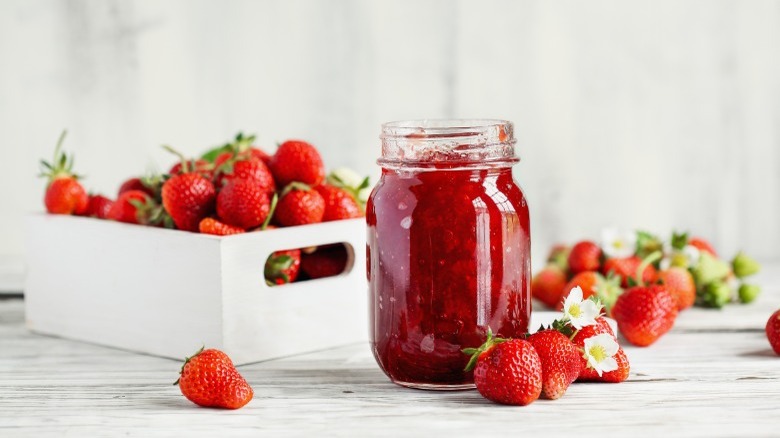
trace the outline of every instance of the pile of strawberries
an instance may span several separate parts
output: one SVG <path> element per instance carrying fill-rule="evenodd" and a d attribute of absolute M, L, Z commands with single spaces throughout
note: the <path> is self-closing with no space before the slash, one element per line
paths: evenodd
<path fill-rule="evenodd" d="M 466 370 L 473 370 L 475 386 L 483 397 L 498 403 L 514 405 L 526 405 L 540 398 L 555 399 L 562 397 L 570 385 L 576 381 L 619 383 L 628 379 L 630 368 L 628 359 L 609 324 L 602 314 L 602 306 L 597 299 L 584 298 L 580 288 L 575 288 L 566 298 L 563 308 L 563 317 L 548 327 L 542 327 L 535 333 L 523 339 L 510 339 L 494 338 L 489 330 L 486 343 L 478 348 L 463 349 L 465 354 L 472 355 Z"/>
<path fill-rule="evenodd" d="M 575 287 L 581 287 L 586 297 L 595 296 L 605 304 L 608 315 L 617 320 L 619 329 L 628 341 L 637 346 L 648 346 L 671 329 L 678 313 L 694 305 L 719 308 L 728 303 L 738 301 L 744 303 L 752 302 L 761 291 L 757 285 L 745 283 L 745 279 L 759 271 L 759 264 L 743 253 L 737 254 L 729 264 L 719 259 L 713 247 L 705 239 L 674 233 L 668 243 L 647 232 L 620 233 L 613 230 L 605 230 L 601 246 L 591 241 L 580 241 L 571 248 L 561 245 L 552 248 L 547 266 L 535 275 L 532 282 L 532 296 L 551 308 L 560 309 L 566 293 Z"/>
<path fill-rule="evenodd" d="M 60 151 L 65 133 L 58 140 L 53 162 L 42 161 L 42 176 L 49 178 L 44 201 L 49 213 L 85 216 L 147 226 L 164 227 L 223 236 L 283 227 L 362 217 L 365 209 L 359 194 L 369 186 L 368 178 L 344 178 L 344 171 L 326 175 L 323 161 L 317 149 L 305 141 L 289 140 L 280 144 L 273 156 L 252 145 L 256 137 L 238 134 L 233 141 L 208 151 L 198 159 L 186 158 L 168 146 L 163 146 L 179 158 L 166 174 L 130 178 L 121 185 L 115 200 L 99 194 L 88 194 L 73 171 L 73 158 Z M 339 274 L 346 264 L 347 249 L 341 244 L 326 247 L 278 251 L 266 262 L 265 273 L 268 284 L 281 284 L 296 281 L 301 271 L 310 279 Z"/>

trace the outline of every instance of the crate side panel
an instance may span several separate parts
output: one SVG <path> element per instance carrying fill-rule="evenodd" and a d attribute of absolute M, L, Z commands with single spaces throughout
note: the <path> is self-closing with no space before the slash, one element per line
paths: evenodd
<path fill-rule="evenodd" d="M 219 241 L 188 233 L 137 226 L 86 218 L 36 215 L 28 218 L 28 273 L 25 292 L 27 326 L 33 331 L 168 357 L 180 358 L 190 354 L 203 344 L 221 348 L 221 293 Z"/>

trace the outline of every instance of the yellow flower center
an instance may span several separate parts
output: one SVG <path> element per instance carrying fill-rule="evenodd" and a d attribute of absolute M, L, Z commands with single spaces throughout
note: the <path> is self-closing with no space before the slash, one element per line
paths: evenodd
<path fill-rule="evenodd" d="M 613 247 L 617 249 L 620 249 L 624 247 L 625 245 L 625 243 L 621 240 L 617 240 L 613 242 Z"/>
<path fill-rule="evenodd" d="M 599 345 L 594 345 L 589 349 L 589 353 L 594 359 L 598 364 L 607 358 L 606 351 L 603 346 Z"/>
<path fill-rule="evenodd" d="M 569 313 L 571 317 L 576 318 L 580 316 L 582 312 L 581 311 L 580 306 L 577 304 L 573 304 L 569 309 Z"/>

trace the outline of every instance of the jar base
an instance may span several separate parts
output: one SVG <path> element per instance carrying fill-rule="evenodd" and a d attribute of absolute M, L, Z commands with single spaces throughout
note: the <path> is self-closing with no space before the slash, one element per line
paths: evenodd
<path fill-rule="evenodd" d="M 423 390 L 434 391 L 458 391 L 474 389 L 475 387 L 474 383 L 458 384 L 436 384 L 420 383 L 396 381 L 392 382 L 396 384 L 408 388 Z"/>

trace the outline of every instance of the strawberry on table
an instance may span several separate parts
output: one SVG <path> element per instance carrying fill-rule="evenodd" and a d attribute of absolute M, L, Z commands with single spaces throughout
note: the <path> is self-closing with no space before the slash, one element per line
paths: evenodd
<path fill-rule="evenodd" d="M 109 212 L 114 203 L 112 200 L 102 195 L 89 195 L 89 201 L 87 210 L 84 212 L 84 216 L 93 217 L 101 219 L 108 219 Z"/>
<path fill-rule="evenodd" d="M 676 302 L 665 286 L 653 285 L 655 286 L 637 286 L 627 289 L 617 300 L 612 310 L 612 316 L 617 321 L 619 330 L 630 343 L 639 346 L 649 346 L 672 328 L 678 312 Z"/>
<path fill-rule="evenodd" d="M 565 274 L 556 264 L 550 264 L 537 273 L 532 279 L 531 286 L 532 296 L 543 303 L 547 306 L 554 309 L 562 305 L 565 288 L 567 282 Z"/>
<path fill-rule="evenodd" d="M 471 359 L 466 367 L 466 371 L 474 371 L 474 382 L 477 389 L 482 396 L 497 403 L 512 405 L 527 405 L 538 399 L 541 393 L 543 385 L 541 360 L 533 345 L 527 340 L 494 338 L 489 329 L 486 342 L 478 348 L 468 348 L 463 350 L 465 354 L 471 355 Z"/>
<path fill-rule="evenodd" d="M 281 144 L 271 159 L 270 164 L 270 168 L 277 183 L 283 187 L 289 184 L 297 181 L 308 185 L 315 186 L 323 182 L 325 175 L 324 165 L 320 155 L 316 148 L 307 142 L 298 140 L 288 140 Z"/>
<path fill-rule="evenodd" d="M 325 202 L 321 195 L 306 184 L 294 182 L 285 187 L 278 202 L 274 218 L 277 223 L 282 226 L 294 226 L 321 222 L 324 215 L 325 207 Z"/>
<path fill-rule="evenodd" d="M 578 377 L 582 368 L 580 352 L 568 337 L 553 329 L 545 329 L 535 333 L 527 339 L 533 346 L 539 356 L 542 369 L 542 397 L 550 399 L 557 399 L 564 395 L 567 389 Z"/>
<path fill-rule="evenodd" d="M 619 383 L 628 379 L 630 371 L 630 365 L 627 356 L 614 337 L 607 334 L 602 334 L 585 338 L 580 345 L 585 353 L 582 359 L 582 370 L 577 381 L 591 381 L 609 383 Z M 611 355 L 611 360 L 607 357 Z M 611 338 L 612 343 L 608 342 Z M 608 346 L 612 346 L 611 350 Z"/>
<path fill-rule="evenodd" d="M 599 270 L 601 263 L 602 251 L 598 245 L 591 241 L 581 241 L 574 245 L 569 253 L 568 260 L 569 269 L 575 274 L 585 271 L 595 271 Z"/>
<path fill-rule="evenodd" d="M 239 373 L 228 356 L 224 353 L 215 349 L 202 349 L 194 355 L 186 359 L 180 373 L 180 377 L 175 383 L 187 399 L 200 406 L 230 409 L 238 409 L 247 404 L 253 397 L 253 389 Z"/>
<path fill-rule="evenodd" d="M 254 180 L 244 179 L 231 180 L 222 188 L 217 196 L 216 208 L 218 216 L 224 223 L 245 229 L 251 229 L 259 227 L 264 223 L 271 213 L 271 200 L 268 195 L 267 189 L 259 185 Z"/>
<path fill-rule="evenodd" d="M 201 220 L 199 224 L 199 232 L 205 234 L 209 234 L 223 236 L 239 234 L 246 232 L 243 228 L 237 227 L 223 223 L 216 219 L 208 217 Z"/>
<path fill-rule="evenodd" d="M 56 145 L 53 159 L 51 163 L 41 160 L 41 177 L 47 178 L 48 182 L 45 194 L 44 201 L 47 211 L 53 214 L 82 215 L 87 211 L 89 203 L 89 197 L 85 189 L 78 181 L 79 176 L 72 172 L 73 162 L 73 156 L 68 157 L 61 149 L 67 131 L 63 131 Z"/>
<path fill-rule="evenodd" d="M 780 310 L 777 310 L 771 315 L 766 324 L 765 329 L 766 335 L 769 342 L 772 348 L 777 355 L 780 355 Z"/>
<path fill-rule="evenodd" d="M 355 218 L 365 216 L 354 196 L 343 189 L 329 184 L 322 184 L 313 188 L 322 196 L 325 202 L 325 208 L 322 220 L 324 222 L 345 219 Z"/>
<path fill-rule="evenodd" d="M 159 189 L 161 186 L 161 180 L 158 178 L 146 178 L 132 177 L 123 182 L 118 191 L 117 197 L 118 196 L 127 191 L 132 190 L 139 190 L 144 192 L 153 198 L 157 198 L 159 195 Z"/>
<path fill-rule="evenodd" d="M 689 308 L 694 304 L 696 297 L 696 286 L 692 275 L 688 270 L 680 267 L 671 267 L 668 269 L 659 271 L 657 277 L 659 282 L 666 287 L 668 291 L 673 297 L 678 310 L 679 311 Z"/>

